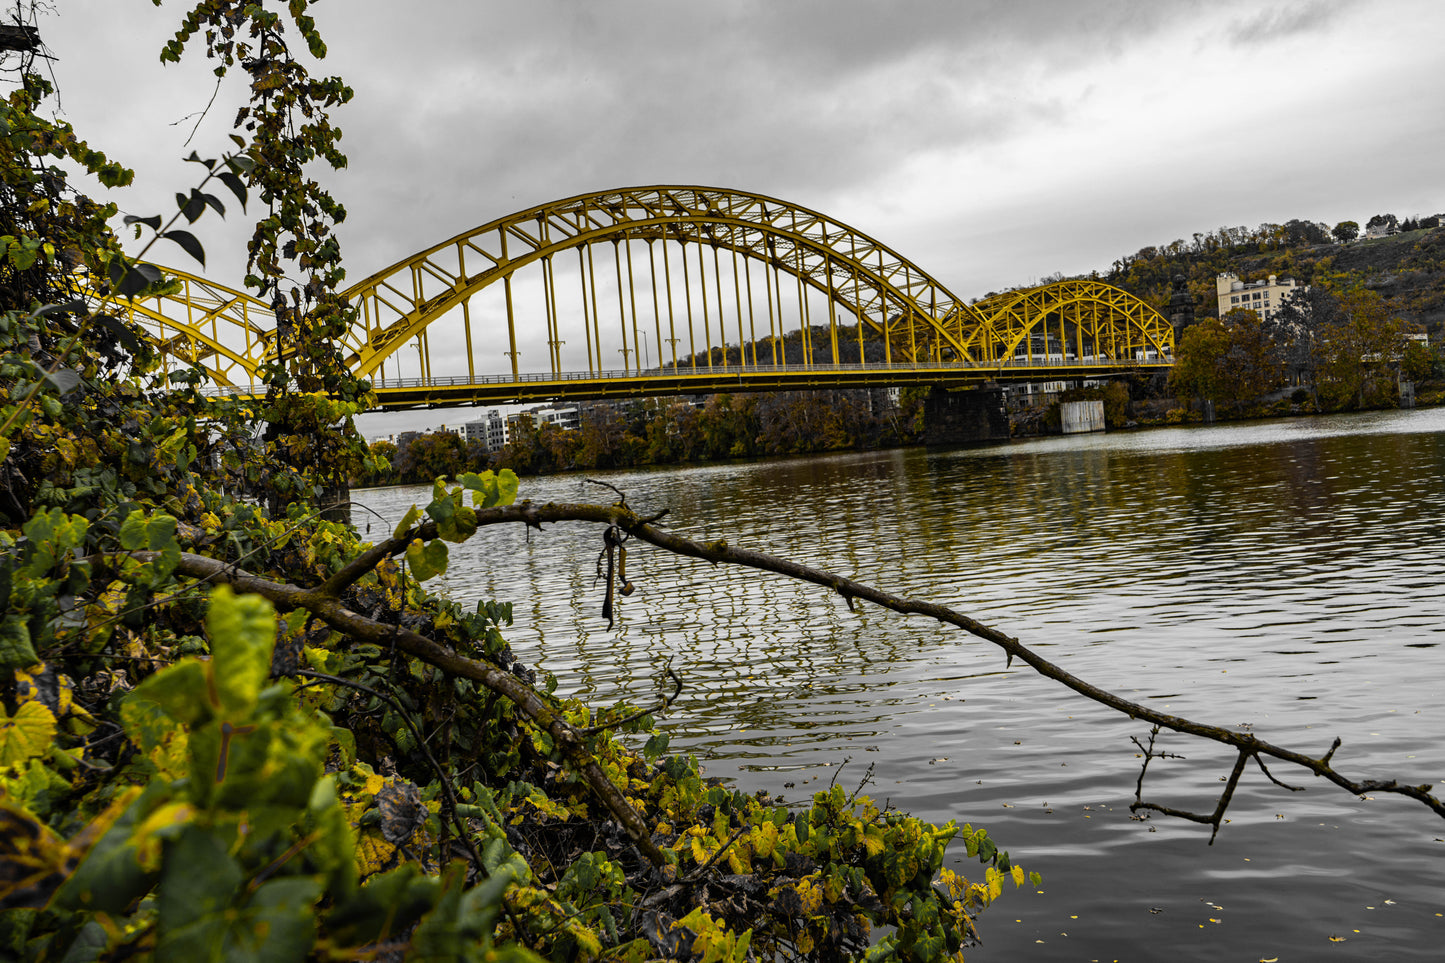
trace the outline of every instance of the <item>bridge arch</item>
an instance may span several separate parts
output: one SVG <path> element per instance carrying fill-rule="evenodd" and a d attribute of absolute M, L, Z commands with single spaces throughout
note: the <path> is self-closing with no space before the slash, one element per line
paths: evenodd
<path fill-rule="evenodd" d="M 157 297 L 116 302 L 163 352 L 176 360 L 201 367 L 220 388 L 238 388 L 253 385 L 263 364 L 275 354 L 275 315 L 268 305 L 251 295 L 182 271 L 164 268 L 165 275 L 177 283 L 174 292 Z"/>
<path fill-rule="evenodd" d="M 999 294 L 973 304 L 985 320 L 964 335 L 971 356 L 987 363 L 1047 363 L 1051 357 L 1063 363 L 1113 362 L 1124 363 L 1173 359 L 1173 329 L 1168 320 L 1146 302 L 1119 288 L 1093 279 L 1071 279 Z"/>
<path fill-rule="evenodd" d="M 759 194 L 699 187 L 659 186 L 578 195 L 499 218 L 397 262 L 341 292 L 357 307 L 357 319 L 341 340 L 349 366 L 377 386 L 385 405 L 429 404 L 798 387 L 1048 379 L 1064 366 L 1075 376 L 1099 376 L 1145 364 L 1171 364 L 1173 328 L 1148 304 L 1104 282 L 1083 278 L 1012 291 L 969 304 L 892 248 L 821 213 Z M 277 350 L 274 313 L 253 296 L 183 272 L 167 271 L 178 283 L 171 295 L 135 302 L 131 313 L 173 358 L 204 366 L 219 386 L 256 385 L 256 375 Z M 398 350 L 413 344 L 421 378 L 406 378 Z M 531 362 L 525 370 L 518 360 L 524 346 Z M 561 281 L 576 282 L 564 298 Z M 541 275 L 540 296 L 529 280 Z"/>
<path fill-rule="evenodd" d="M 772 266 L 829 299 L 829 328 L 836 343 L 837 307 L 882 339 L 890 360 L 969 360 L 959 331 L 982 320 L 972 308 L 920 268 L 880 242 L 818 212 L 763 195 L 700 187 L 660 186 L 586 194 L 521 211 L 456 236 L 379 271 L 344 293 L 359 306 L 363 320 L 349 346 L 354 367 L 369 376 L 402 345 L 420 337 L 435 319 L 460 306 L 467 326 L 466 302 L 475 292 L 499 282 L 505 287 L 509 336 L 515 339 L 517 321 L 512 314 L 511 277 L 520 270 L 541 261 L 546 277 L 560 254 L 571 249 L 590 259 L 592 246 L 612 242 L 619 291 L 635 284 L 630 244 L 625 282 L 617 245 L 637 241 L 647 243 L 649 275 L 655 273 L 652 244 L 670 241 L 712 250 L 715 268 L 722 250 L 735 261 L 739 257 Z M 708 328 L 708 292 L 702 290 L 704 331 L 700 342 L 691 331 L 685 357 L 709 356 L 727 340 L 721 329 L 715 342 Z M 634 310 L 630 348 L 625 307 L 621 313 L 624 356 L 639 357 L 637 321 Z M 746 310 L 741 291 L 734 291 L 738 327 L 745 310 L 751 315 L 755 300 L 750 289 Z M 768 292 L 769 336 L 782 335 L 782 317 L 771 318 L 774 294 Z M 549 343 L 561 340 L 549 307 Z M 738 343 L 757 342 L 755 322 L 751 334 L 738 330 Z M 716 290 L 719 327 L 723 322 L 722 291 Z M 561 371 L 561 360 L 553 348 L 549 367 Z M 518 373 L 514 339 L 510 347 L 514 376 Z M 829 362 L 838 363 L 840 348 L 834 343 Z M 660 316 L 654 314 L 655 335 L 661 342 Z M 585 276 L 596 262 L 588 261 L 579 268 Z M 649 277 L 656 307 L 657 278 Z M 665 280 L 670 308 L 672 278 Z M 595 327 L 601 318 L 583 319 Z M 698 273 L 706 285 L 705 266 Z"/>

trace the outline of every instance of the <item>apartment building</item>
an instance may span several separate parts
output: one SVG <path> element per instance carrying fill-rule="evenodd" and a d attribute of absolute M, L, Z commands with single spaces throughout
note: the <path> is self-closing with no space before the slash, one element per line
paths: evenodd
<path fill-rule="evenodd" d="M 1244 283 L 1234 273 L 1223 273 L 1217 276 L 1216 286 L 1218 305 L 1218 316 L 1222 318 L 1232 309 L 1254 310 L 1262 320 L 1269 319 L 1279 308 L 1285 297 L 1296 290 L 1305 290 L 1304 286 L 1300 285 L 1292 278 L 1278 279 L 1276 275 L 1269 275 L 1268 279 Z"/>

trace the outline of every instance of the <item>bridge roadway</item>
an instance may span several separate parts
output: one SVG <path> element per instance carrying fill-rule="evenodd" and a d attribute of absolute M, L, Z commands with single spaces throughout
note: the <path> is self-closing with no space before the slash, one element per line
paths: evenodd
<path fill-rule="evenodd" d="M 997 365 L 957 364 L 844 364 L 833 366 L 775 365 L 689 369 L 654 368 L 644 371 L 568 372 L 470 377 L 378 378 L 373 385 L 381 410 L 468 405 L 490 405 L 742 392 L 930 386 L 958 389 L 984 386 L 1095 378 L 1170 368 L 1168 360 L 1132 362 L 1056 360 L 1048 364 L 1021 361 Z M 247 398 L 265 392 L 261 385 L 241 385 L 212 389 L 218 392 Z"/>

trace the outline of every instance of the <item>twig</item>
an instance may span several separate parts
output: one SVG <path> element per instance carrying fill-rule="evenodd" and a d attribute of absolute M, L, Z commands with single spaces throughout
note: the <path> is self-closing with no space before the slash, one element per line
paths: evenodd
<path fill-rule="evenodd" d="M 392 696 L 358 682 L 337 676 L 306 669 L 295 669 L 293 675 L 323 681 L 360 691 L 386 702 L 394 709 L 413 734 L 418 746 L 437 775 L 439 782 L 448 798 L 453 823 L 479 871 L 484 876 L 489 875 L 468 829 L 457 814 L 458 800 L 450 776 L 432 754 L 422 733 L 403 706 Z"/>
<path fill-rule="evenodd" d="M 585 736 L 592 735 L 606 730 L 619 728 L 637 719 L 663 711 L 671 706 L 683 689 L 682 679 L 668 666 L 665 673 L 674 681 L 674 690 L 671 695 L 665 697 L 654 706 L 640 710 L 620 720 L 610 722 L 576 730 L 578 735 Z"/>

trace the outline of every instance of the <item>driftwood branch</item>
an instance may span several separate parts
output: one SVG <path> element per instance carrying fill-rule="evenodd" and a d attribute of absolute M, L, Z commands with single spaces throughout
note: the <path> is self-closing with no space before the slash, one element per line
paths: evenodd
<path fill-rule="evenodd" d="M 724 539 L 700 542 L 657 528 L 628 507 L 581 504 L 523 502 L 517 505 L 477 510 L 478 525 L 519 524 L 538 529 L 549 523 L 580 521 L 618 527 L 630 536 L 673 553 L 714 563 L 739 565 L 823 586 L 841 595 L 850 605 L 857 598 L 904 615 L 921 615 L 958 628 L 1003 650 L 1010 661 L 1017 658 L 1041 674 L 1093 701 L 1145 723 L 1230 746 L 1240 754 L 1231 777 L 1230 797 L 1247 760 L 1265 757 L 1296 765 L 1354 794 L 1391 793 L 1415 800 L 1445 818 L 1445 802 L 1431 793 L 1432 784 L 1408 785 L 1394 779 L 1352 779 L 1335 769 L 1330 762 L 1341 741 L 1337 739 L 1325 754 L 1316 756 L 1268 743 L 1254 735 L 1169 714 L 1092 685 L 1038 654 L 1014 637 L 942 605 L 905 598 L 836 574 L 773 555 L 730 546 Z M 414 539 L 436 537 L 435 523 L 428 522 L 369 551 L 395 555 Z M 1265 770 L 1272 782 L 1279 782 Z"/>
<path fill-rule="evenodd" d="M 1263 756 L 1300 767 L 1355 794 L 1390 793 L 1414 799 L 1445 818 L 1445 802 L 1431 794 L 1432 785 L 1405 785 L 1396 780 L 1350 779 L 1330 764 L 1340 740 L 1318 757 L 1271 744 L 1253 735 L 1168 714 L 1101 689 L 1054 664 L 1007 634 L 939 604 L 905 598 L 836 574 L 765 553 L 732 547 L 724 539 L 700 542 L 654 527 L 661 515 L 641 516 L 623 504 L 611 505 L 525 502 L 516 505 L 475 510 L 478 526 L 516 524 L 540 530 L 544 524 L 572 521 L 595 523 L 673 553 L 718 564 L 734 564 L 819 585 L 840 594 L 851 608 L 857 598 L 901 614 L 924 616 L 958 628 L 1003 650 L 1011 664 L 1015 657 L 1043 675 L 1093 701 L 1160 729 L 1167 729 L 1230 746 L 1238 755 L 1224 792 L 1211 815 L 1194 814 L 1142 801 L 1143 770 L 1133 809 L 1148 809 L 1213 826 L 1216 834 L 1248 761 L 1253 758 L 1270 781 L 1297 792 L 1274 777 L 1263 764 Z M 586 750 L 584 737 L 588 732 L 565 723 L 536 691 L 514 676 L 490 664 L 465 657 L 409 629 L 378 622 L 347 609 L 339 595 L 385 559 L 400 554 L 414 540 L 430 541 L 439 535 L 435 522 L 425 522 L 373 545 L 314 590 L 255 576 L 226 563 L 195 554 L 181 554 L 178 573 L 263 595 L 281 610 L 304 609 L 351 637 L 394 647 L 452 674 L 474 680 L 510 700 L 548 734 L 649 860 L 660 866 L 664 860 L 643 819 Z M 1153 735 L 1143 763 L 1169 754 L 1152 752 Z"/>

